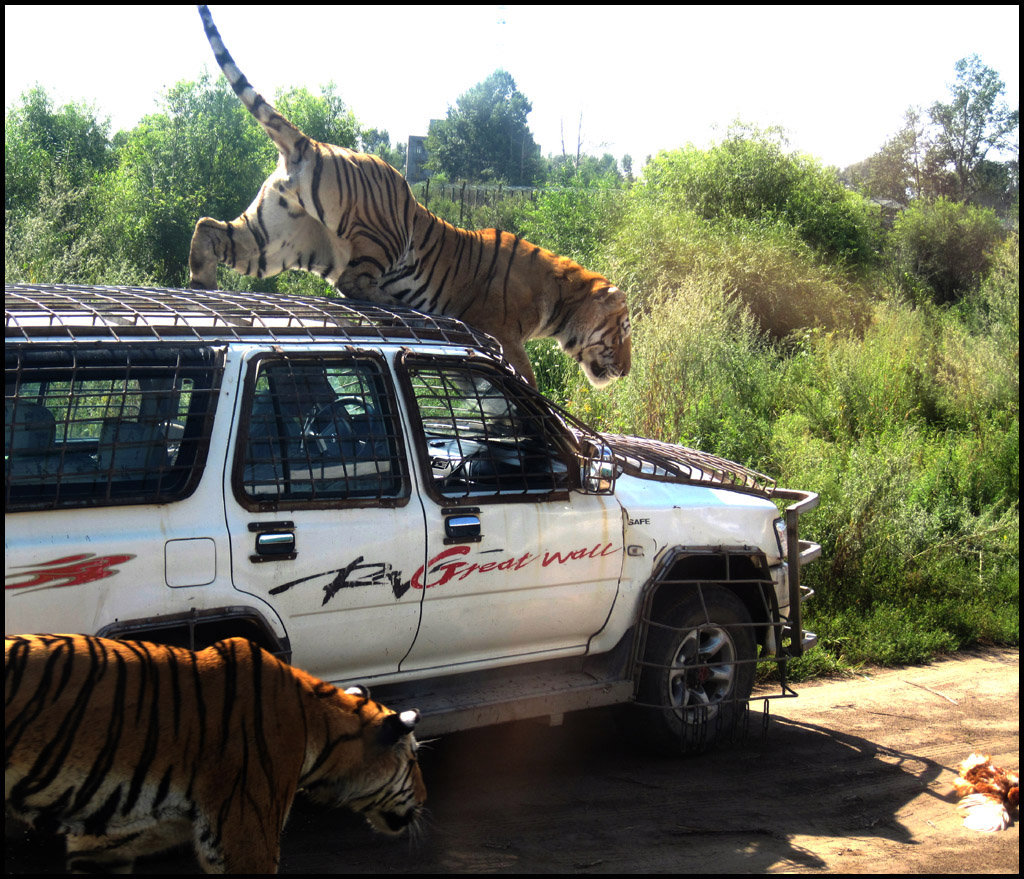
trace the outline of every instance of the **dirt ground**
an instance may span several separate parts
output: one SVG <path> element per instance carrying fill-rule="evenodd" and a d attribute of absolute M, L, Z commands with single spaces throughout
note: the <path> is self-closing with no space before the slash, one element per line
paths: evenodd
<path fill-rule="evenodd" d="M 919 667 L 867 672 L 852 678 L 797 685 L 798 698 L 771 700 L 768 730 L 762 735 L 758 702 L 755 729 L 743 744 L 694 758 L 672 760 L 640 755 L 623 743 L 610 712 L 587 712 L 567 717 L 562 727 L 518 723 L 448 736 L 420 749 L 431 809 L 424 831 L 412 840 L 376 836 L 349 814 L 298 803 L 283 837 L 281 873 L 390 872 L 396 873 L 637 872 L 708 873 L 754 872 L 843 873 L 1019 872 L 1019 824 L 993 835 L 963 829 L 949 788 L 956 764 L 974 750 L 990 754 L 999 765 L 1019 769 L 1019 650 L 984 650 Z M 34 837 L 8 841 L 5 852 L 6 873 L 50 872 L 61 867 L 54 841 Z M 196 869 L 185 855 L 142 863 L 139 872 L 176 874 Z"/>

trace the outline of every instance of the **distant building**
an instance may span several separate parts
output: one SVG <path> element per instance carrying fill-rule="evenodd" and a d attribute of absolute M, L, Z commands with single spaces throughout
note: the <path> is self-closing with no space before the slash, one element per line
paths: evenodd
<path fill-rule="evenodd" d="M 405 175 L 408 183 L 413 184 L 426 180 L 430 175 L 425 166 L 428 156 L 426 145 L 426 136 L 410 135 L 408 139 Z"/>
<path fill-rule="evenodd" d="M 427 136 L 410 135 L 408 139 L 405 175 L 408 182 L 412 184 L 425 181 L 433 174 L 425 168 L 429 155 L 426 145 Z M 428 131 L 440 120 L 432 119 L 428 126 Z"/>

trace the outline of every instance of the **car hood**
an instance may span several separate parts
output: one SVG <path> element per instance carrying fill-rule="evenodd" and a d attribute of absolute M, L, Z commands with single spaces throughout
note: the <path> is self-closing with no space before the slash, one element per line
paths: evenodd
<path fill-rule="evenodd" d="M 667 547 L 676 545 L 685 533 L 687 545 L 709 547 L 758 547 L 773 565 L 782 559 L 774 523 L 781 515 L 770 497 L 776 483 L 768 477 L 734 462 L 685 447 L 641 438 L 603 434 L 602 438 L 611 451 L 619 472 L 615 485 L 615 495 L 622 507 L 626 544 L 643 550 L 643 555 L 655 556 Z"/>

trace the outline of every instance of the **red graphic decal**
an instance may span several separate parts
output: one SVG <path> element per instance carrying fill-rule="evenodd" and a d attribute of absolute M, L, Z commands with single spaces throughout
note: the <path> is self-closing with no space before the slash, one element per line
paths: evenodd
<path fill-rule="evenodd" d="M 416 589 L 423 589 L 446 583 L 455 576 L 460 568 L 465 567 L 465 562 L 453 562 L 446 564 L 437 564 L 443 560 L 454 555 L 464 555 L 470 552 L 470 546 L 455 546 L 442 552 L 429 561 L 431 574 L 443 571 L 441 578 L 432 582 L 424 583 L 422 577 L 425 571 L 425 566 L 421 566 L 415 573 L 411 580 L 412 587 Z"/>
<path fill-rule="evenodd" d="M 113 566 L 122 564 L 134 558 L 134 555 L 122 555 L 96 556 L 93 552 L 59 558 L 33 566 L 26 565 L 17 567 L 30 569 L 5 575 L 5 590 L 36 588 L 56 588 L 79 585 L 111 577 L 119 572 Z"/>
<path fill-rule="evenodd" d="M 520 556 L 511 556 L 503 560 L 481 563 L 456 560 L 449 560 L 456 556 L 464 556 L 472 552 L 468 545 L 454 546 L 439 553 L 417 570 L 410 581 L 413 588 L 422 589 L 443 585 L 455 579 L 463 580 L 475 573 L 484 573 L 518 571 L 539 559 L 543 568 L 554 564 L 563 565 L 570 562 L 603 557 L 619 551 L 611 542 L 569 551 L 546 551 L 540 556 L 527 552 Z M 424 574 L 428 575 L 425 582 Z"/>
<path fill-rule="evenodd" d="M 588 558 L 592 559 L 611 554 L 617 551 L 611 542 L 603 545 L 599 544 L 590 549 L 584 548 L 563 553 L 558 551 L 545 552 L 542 561 L 542 566 L 546 567 L 553 563 L 564 564 L 568 562 Z"/>

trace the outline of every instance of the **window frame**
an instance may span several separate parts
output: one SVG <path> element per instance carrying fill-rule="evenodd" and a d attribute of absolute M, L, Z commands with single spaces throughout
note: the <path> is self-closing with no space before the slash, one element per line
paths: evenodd
<path fill-rule="evenodd" d="M 231 491 L 238 505 L 251 512 L 270 512 L 289 510 L 401 507 L 409 503 L 411 496 L 411 474 L 404 433 L 404 424 L 387 359 L 376 351 L 330 349 L 322 351 L 261 351 L 246 359 L 242 366 L 244 374 L 240 413 L 234 439 L 234 452 L 231 459 Z M 356 497 L 315 498 L 254 496 L 246 492 L 245 468 L 250 428 L 259 374 L 266 366 L 276 363 L 304 363 L 320 363 L 324 366 L 365 363 L 374 371 L 368 378 L 378 384 L 379 399 L 391 409 L 382 416 L 389 425 L 386 437 L 395 444 L 391 451 L 391 460 L 399 467 L 397 494 Z"/>
<path fill-rule="evenodd" d="M 12 425 L 5 424 L 5 509 L 6 513 L 84 508 L 135 506 L 179 502 L 194 494 L 205 471 L 225 367 L 226 348 L 221 345 L 141 342 L 115 346 L 99 341 L 68 344 L 8 344 L 5 348 L 5 423 L 8 402 L 16 412 L 19 403 L 46 408 L 48 385 L 67 382 L 73 390 L 76 384 L 91 381 L 129 381 L 166 375 L 176 380 L 193 379 L 189 398 L 205 401 L 203 407 L 189 405 L 175 463 L 157 470 L 156 481 L 145 475 L 136 479 L 115 479 L 116 465 L 103 469 L 97 456 L 95 479 L 82 479 L 83 472 L 64 467 L 70 456 L 87 454 L 69 447 L 67 436 L 72 425 L 91 423 L 95 418 L 72 418 L 85 395 L 69 395 L 64 419 L 53 419 L 66 433 L 60 448 L 34 457 L 53 454 L 59 461 L 54 477 L 39 483 L 35 498 L 18 486 L 32 487 L 29 480 L 18 479 L 12 471 L 14 445 Z M 122 391 L 123 400 L 137 393 L 140 400 L 162 392 L 140 388 L 137 392 Z M 41 388 L 34 396 L 21 393 L 24 387 L 39 383 Z M 95 453 L 98 457 L 103 437 L 97 437 Z M 128 439 L 120 447 L 129 448 L 138 444 Z M 74 439 L 74 444 L 92 447 L 92 443 Z M 139 370 L 152 370 L 150 376 L 139 376 Z M 184 388 L 177 388 L 179 406 Z M 122 418 L 121 424 L 138 423 Z M 115 456 L 120 440 L 114 439 Z"/>
<path fill-rule="evenodd" d="M 397 361 L 399 382 L 404 398 L 424 490 L 431 499 L 446 507 L 501 503 L 533 503 L 568 499 L 571 493 L 580 488 L 580 456 L 575 442 L 556 411 L 540 393 L 523 383 L 522 379 L 502 369 L 489 358 L 474 356 L 456 357 L 430 354 L 406 349 Z M 410 373 L 419 367 L 441 370 L 448 369 L 469 370 L 481 373 L 520 409 L 525 408 L 535 414 L 556 457 L 566 468 L 565 486 L 546 490 L 505 490 L 498 488 L 494 492 L 476 491 L 456 495 L 440 491 L 437 482 L 432 476 L 432 467 L 426 432 Z"/>

